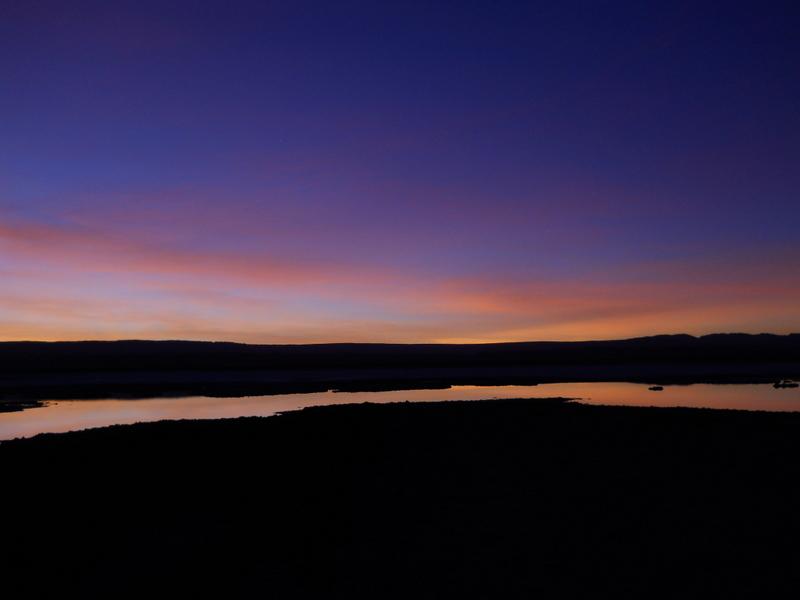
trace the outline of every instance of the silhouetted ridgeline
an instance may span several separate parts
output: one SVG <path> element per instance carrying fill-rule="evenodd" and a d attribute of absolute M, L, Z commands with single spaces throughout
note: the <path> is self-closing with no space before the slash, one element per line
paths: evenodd
<path fill-rule="evenodd" d="M 252 345 L 228 343 L 172 341 L 62 342 L 54 343 L 20 342 L 0 343 L 0 373 L 123 371 L 353 369 L 399 368 L 503 367 L 549 365 L 689 364 L 725 363 L 730 364 L 751 364 L 800 362 L 800 334 L 778 335 L 715 334 L 701 337 L 682 335 L 659 336 L 612 341 L 572 342 L 533 342 L 486 344 L 329 344 L 307 345 Z"/>
<path fill-rule="evenodd" d="M 327 344 L 319 345 L 255 345 L 170 341 L 69 342 L 59 343 L 0 343 L 0 401 L 9 410 L 24 400 L 206 395 L 222 397 L 317 392 L 331 389 L 354 390 L 441 388 L 453 385 L 528 385 L 551 382 L 600 381 L 626 381 L 657 384 L 707 382 L 765 383 L 787 378 L 800 378 L 800 335 L 729 335 L 699 337 L 684 335 L 592 342 L 544 342 L 462 345 Z"/>
<path fill-rule="evenodd" d="M 0 546 L 0 580 L 3 590 L 23 589 L 8 598 L 69 598 L 152 597 L 405 599 L 414 598 L 794 598 L 800 582 L 800 414 L 587 406 L 555 400 L 322 406 L 267 419 L 167 422 L 116 427 L 0 443 L 2 542 Z"/>

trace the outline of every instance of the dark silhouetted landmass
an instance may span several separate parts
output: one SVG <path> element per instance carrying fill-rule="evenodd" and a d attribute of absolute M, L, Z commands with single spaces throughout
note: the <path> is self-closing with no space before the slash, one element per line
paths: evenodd
<path fill-rule="evenodd" d="M 327 344 L 305 345 L 255 345 L 208 342 L 161 341 L 75 342 L 42 343 L 38 342 L 0 342 L 0 373 L 51 372 L 195 370 L 336 369 L 503 366 L 603 364 L 607 365 L 669 363 L 681 364 L 782 362 L 800 360 L 800 334 L 780 335 L 715 334 L 706 336 L 670 335 L 610 341 L 568 342 L 535 342 L 480 344 Z"/>
<path fill-rule="evenodd" d="M 329 389 L 398 389 L 470 384 L 527 384 L 574 381 L 634 381 L 657 384 L 703 382 L 766 382 L 800 377 L 800 334 L 774 335 L 717 334 L 700 337 L 679 335 L 596 342 L 544 342 L 454 345 L 337 344 L 307 345 L 259 345 L 167 341 L 71 342 L 51 343 L 17 342 L 0 344 L 0 399 L 71 398 L 121 396 L 184 395 L 228 396 L 322 391 Z"/>
<path fill-rule="evenodd" d="M 10 401 L 0 402 L 0 413 L 9 412 L 16 412 L 32 408 L 42 407 L 44 403 L 40 401 L 30 400 L 19 400 L 13 399 Z"/>
<path fill-rule="evenodd" d="M 587 406 L 556 400 L 428 403 L 318 407 L 267 419 L 167 422 L 44 436 L 0 444 L 3 529 L 0 569 L 4 590 L 22 582 L 26 598 L 192 597 L 245 598 L 360 598 L 673 597 L 772 597 L 798 589 L 800 548 L 800 413 L 755 413 L 728 411 Z"/>

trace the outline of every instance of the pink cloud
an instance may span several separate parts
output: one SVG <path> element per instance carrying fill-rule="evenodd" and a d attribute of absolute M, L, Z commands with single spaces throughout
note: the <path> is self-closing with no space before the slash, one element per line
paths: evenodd
<path fill-rule="evenodd" d="M 774 331 L 800 330 L 800 279 L 792 249 L 759 256 L 725 257 L 684 265 L 673 262 L 641 263 L 594 275 L 584 281 L 481 276 L 442 279 L 424 274 L 370 268 L 355 264 L 276 260 L 220 252 L 192 251 L 171 245 L 146 242 L 84 226 L 58 226 L 7 220 L 0 222 L 0 258 L 6 263 L 0 300 L 0 339 L 67 339 L 137 337 L 241 340 L 253 342 L 391 341 L 483 341 L 619 337 L 681 331 L 696 333 L 731 329 L 757 331 L 766 314 Z"/>

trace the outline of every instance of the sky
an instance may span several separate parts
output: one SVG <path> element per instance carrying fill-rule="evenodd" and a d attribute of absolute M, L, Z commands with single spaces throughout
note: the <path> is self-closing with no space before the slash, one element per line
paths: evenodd
<path fill-rule="evenodd" d="M 3 0 L 0 4 L 0 340 L 185 339 L 270 343 L 363 342 L 474 342 L 619 338 L 662 333 L 800 332 L 800 5 L 793 2 L 328 2 Z"/>

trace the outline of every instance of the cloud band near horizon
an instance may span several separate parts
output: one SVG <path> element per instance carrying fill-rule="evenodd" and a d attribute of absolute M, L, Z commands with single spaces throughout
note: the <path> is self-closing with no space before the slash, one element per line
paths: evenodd
<path fill-rule="evenodd" d="M 123 234 L 65 223 L 57 225 L 6 219 L 0 225 L 0 243 L 3 293 L 0 297 L 0 340 L 58 340 L 142 338 L 240 341 L 258 343 L 294 343 L 360 341 L 403 342 L 481 342 L 550 339 L 597 339 L 680 332 L 700 334 L 718 331 L 772 332 L 785 333 L 800 330 L 795 308 L 800 302 L 800 278 L 793 255 L 708 260 L 687 270 L 668 263 L 641 263 L 595 275 L 582 281 L 525 278 L 511 274 L 447 277 L 409 270 L 377 270 L 369 264 L 280 260 L 248 253 L 197 251 L 165 242 L 138 241 Z"/>

